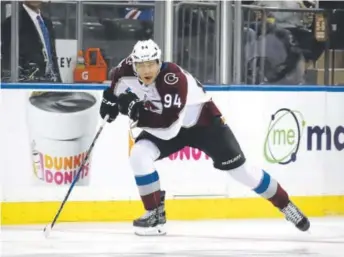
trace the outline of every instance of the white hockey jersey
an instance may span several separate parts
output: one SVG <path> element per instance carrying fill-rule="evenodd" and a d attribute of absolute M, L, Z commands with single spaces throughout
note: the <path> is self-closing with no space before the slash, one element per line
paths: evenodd
<path fill-rule="evenodd" d="M 145 110 L 140 114 L 137 126 L 157 137 L 164 140 L 168 140 L 176 136 L 182 127 L 187 128 L 196 125 L 207 125 L 214 116 L 220 116 L 221 114 L 204 90 L 202 84 L 196 80 L 193 76 L 174 63 L 163 63 L 159 74 L 154 83 L 147 86 L 141 84 L 134 73 L 130 56 L 119 64 L 114 70 L 112 74 L 112 87 L 114 90 L 114 94 L 118 96 L 129 89 L 138 96 L 140 100 L 144 101 Z"/>

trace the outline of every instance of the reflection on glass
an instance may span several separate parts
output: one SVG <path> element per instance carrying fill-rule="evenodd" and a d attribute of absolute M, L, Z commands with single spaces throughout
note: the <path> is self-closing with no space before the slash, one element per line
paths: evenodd
<path fill-rule="evenodd" d="M 5 82 L 6 81 L 10 81 L 11 79 L 11 46 L 10 42 L 11 38 L 11 24 L 10 20 L 11 10 L 11 5 L 10 1 L 1 1 L 1 80 Z"/>
<path fill-rule="evenodd" d="M 139 40 L 153 38 L 154 1 L 144 1 L 147 5 L 147 3 L 151 5 L 151 7 L 145 7 L 135 6 L 135 4 L 128 4 L 128 6 L 124 6 L 119 3 L 114 2 L 110 4 L 96 4 L 98 5 L 84 3 L 83 8 L 83 36 L 82 47 L 85 51 L 88 48 L 100 48 L 109 69 L 114 66 L 115 66 L 130 53 L 134 44 Z"/>
<path fill-rule="evenodd" d="M 46 13 L 43 8 L 45 4 L 41 1 L 25 1 L 21 2 L 5 3 L 6 17 L 2 22 L 2 62 L 4 70 L 16 70 L 14 62 L 18 62 L 18 82 L 61 82 L 60 72 L 56 50 L 56 42 L 55 29 L 52 21 Z M 14 51 L 15 41 L 18 45 L 18 56 L 11 56 L 11 50 Z M 18 22 L 12 23 L 12 17 Z M 3 79 L 8 80 L 4 74 Z M 18 24 L 18 29 L 13 25 Z"/>

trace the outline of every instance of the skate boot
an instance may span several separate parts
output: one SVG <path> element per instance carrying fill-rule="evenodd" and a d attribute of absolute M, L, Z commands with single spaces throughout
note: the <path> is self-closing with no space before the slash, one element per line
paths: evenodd
<path fill-rule="evenodd" d="M 165 229 L 164 228 L 164 224 L 166 223 L 166 219 L 165 204 L 164 205 L 165 197 L 165 191 L 161 191 L 161 195 L 160 204 L 156 209 L 147 211 L 144 215 L 137 219 L 133 221 L 133 225 L 135 230 L 135 234 L 141 236 L 150 236 L 165 235 L 166 233 Z"/>
<path fill-rule="evenodd" d="M 306 231 L 310 228 L 310 224 L 309 219 L 293 204 L 290 200 L 288 204 L 288 205 L 282 209 L 281 208 L 281 212 L 285 215 L 286 220 L 292 222 L 298 229 L 302 231 Z"/>

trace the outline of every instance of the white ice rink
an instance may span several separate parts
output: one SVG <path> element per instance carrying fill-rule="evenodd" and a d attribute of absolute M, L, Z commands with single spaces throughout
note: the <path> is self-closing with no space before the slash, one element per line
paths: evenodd
<path fill-rule="evenodd" d="M 71 223 L 57 224 L 51 234 L 49 239 L 45 239 L 42 230 L 44 226 L 16 226 L 2 227 L 1 233 L 2 249 L 2 256 L 41 257 L 126 257 L 130 256 L 137 257 L 149 256 L 158 257 L 194 257 L 198 256 L 207 257 L 225 256 L 230 257 L 294 257 L 298 256 L 313 257 L 344 257 L 344 218 L 317 218 L 311 220 L 311 233 L 301 233 L 289 223 L 283 220 L 245 220 L 184 222 L 169 221 L 168 225 L 169 231 L 168 235 L 163 237 L 140 237 L 133 235 L 131 223 Z"/>

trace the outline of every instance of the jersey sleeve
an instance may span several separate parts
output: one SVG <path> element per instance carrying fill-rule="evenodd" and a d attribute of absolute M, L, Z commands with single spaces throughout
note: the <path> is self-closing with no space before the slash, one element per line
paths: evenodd
<path fill-rule="evenodd" d="M 134 76 L 134 74 L 130 57 L 128 57 L 120 62 L 116 67 L 112 69 L 110 73 L 111 79 L 111 87 L 114 91 L 115 93 L 119 94 L 117 91 L 117 86 L 122 78 L 125 77 L 129 77 Z"/>
<path fill-rule="evenodd" d="M 148 109 L 143 110 L 140 114 L 138 123 L 138 127 L 161 128 L 168 128 L 172 126 L 172 125 L 177 126 L 180 122 L 180 128 L 182 122 L 184 111 L 187 99 L 188 86 L 187 79 L 184 73 L 180 72 L 176 73 L 167 73 L 160 82 L 164 84 L 159 86 L 158 90 L 162 100 L 163 109 L 162 113 L 153 112 Z"/>

